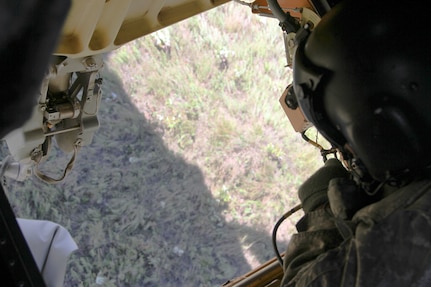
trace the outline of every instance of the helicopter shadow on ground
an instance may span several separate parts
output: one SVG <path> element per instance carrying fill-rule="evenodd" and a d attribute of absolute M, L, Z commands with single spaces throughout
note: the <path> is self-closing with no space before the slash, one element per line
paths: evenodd
<path fill-rule="evenodd" d="M 167 148 L 161 136 L 160 129 L 156 124 L 150 123 L 134 105 L 124 89 L 121 80 L 115 72 L 105 67 L 101 74 L 104 80 L 102 103 L 99 111 L 100 127 L 95 134 L 91 144 L 82 148 L 78 156 L 76 166 L 65 181 L 56 185 L 47 185 L 37 180 L 9 187 L 12 204 L 19 216 L 50 220 L 63 225 L 69 230 L 80 248 L 72 255 L 65 281 L 65 286 L 125 286 L 218 286 L 229 280 L 244 274 L 252 268 L 242 250 L 242 246 L 247 246 L 254 259 L 262 263 L 273 257 L 270 237 L 267 232 L 225 221 L 223 214 L 224 207 L 212 195 L 206 184 L 201 170 Z M 58 160 L 46 161 L 45 168 L 49 170 L 57 170 Z M 64 157 L 60 151 L 53 150 L 51 157 Z"/>

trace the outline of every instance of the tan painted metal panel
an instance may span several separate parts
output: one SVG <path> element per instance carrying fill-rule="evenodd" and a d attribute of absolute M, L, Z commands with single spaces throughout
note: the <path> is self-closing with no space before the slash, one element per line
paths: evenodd
<path fill-rule="evenodd" d="M 122 45 L 136 39 L 195 15 L 201 13 L 230 1 L 231 0 L 73 0 L 71 9 L 65 22 L 58 46 L 55 53 L 57 55 L 62 55 L 74 58 L 83 57 L 107 52 L 117 48 Z"/>

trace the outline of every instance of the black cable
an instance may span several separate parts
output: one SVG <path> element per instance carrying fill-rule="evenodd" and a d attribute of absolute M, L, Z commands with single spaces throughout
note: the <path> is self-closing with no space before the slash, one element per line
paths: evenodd
<path fill-rule="evenodd" d="M 299 204 L 284 214 L 276 223 L 273 229 L 272 236 L 272 243 L 275 253 L 275 255 L 282 268 L 283 266 L 283 260 L 278 249 L 277 244 L 277 232 L 279 227 L 284 221 L 286 219 L 302 208 L 302 206 L 303 205 Z"/>
<path fill-rule="evenodd" d="M 296 32 L 300 27 L 300 26 L 297 20 L 288 13 L 285 13 L 281 7 L 280 6 L 277 0 L 267 0 L 268 5 L 273 15 L 280 21 L 280 25 L 282 29 L 288 33 L 292 32 Z"/>

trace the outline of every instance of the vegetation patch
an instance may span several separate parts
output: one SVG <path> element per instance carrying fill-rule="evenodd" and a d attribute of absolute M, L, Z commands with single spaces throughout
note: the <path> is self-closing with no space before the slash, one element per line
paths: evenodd
<path fill-rule="evenodd" d="M 270 238 L 272 227 L 280 216 L 298 203 L 296 192 L 301 182 L 321 164 L 319 151 L 307 144 L 293 130 L 277 100 L 291 79 L 291 72 L 286 66 L 282 35 L 276 20 L 253 15 L 248 8 L 232 2 L 126 45 L 107 55 L 105 67 L 101 74 L 103 78 L 103 100 L 99 114 L 101 125 L 94 137 L 92 144 L 81 149 L 74 169 L 65 181 L 56 185 L 47 185 L 34 178 L 23 183 L 6 181 L 7 194 L 18 217 L 50 220 L 59 223 L 69 230 L 80 249 L 71 256 L 65 286 L 218 286 L 228 280 L 243 274 L 274 256 Z M 43 166 L 45 171 L 54 174 L 64 167 L 69 156 L 54 148 L 51 157 Z M 300 215 L 296 215 L 280 228 L 279 241 L 281 250 L 294 231 L 293 224 Z M 170 47 L 160 48 L 160 38 Z M 4 156 L 8 152 L 3 145 Z"/>

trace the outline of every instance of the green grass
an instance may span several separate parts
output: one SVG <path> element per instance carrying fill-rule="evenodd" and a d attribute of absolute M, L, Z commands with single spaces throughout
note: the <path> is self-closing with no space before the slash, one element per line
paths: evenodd
<path fill-rule="evenodd" d="M 8 196 L 18 216 L 50 220 L 60 223 L 70 231 L 81 249 L 72 256 L 65 286 L 218 286 L 227 280 L 240 275 L 274 256 L 270 242 L 271 229 L 278 217 L 298 203 L 296 191 L 303 180 L 322 164 L 318 150 L 304 142 L 291 126 L 277 100 L 291 79 L 291 71 L 287 68 L 281 31 L 276 20 L 253 15 L 249 9 L 236 3 L 229 3 L 126 45 L 107 55 L 105 68 L 101 73 L 104 78 L 103 102 L 100 111 L 101 128 L 96 133 L 92 144 L 82 149 L 75 168 L 65 182 L 54 186 L 31 180 L 21 183 L 8 182 Z M 294 231 L 293 224 L 300 215 L 296 215 L 284 224 L 280 231 L 280 243 L 285 244 Z M 56 151 L 56 157 L 46 163 L 45 168 L 51 171 L 63 166 L 68 156 Z M 157 49 L 154 44 L 158 36 L 170 40 L 171 55 Z M 103 285 L 96 285 L 96 276 L 105 278 Z"/>

